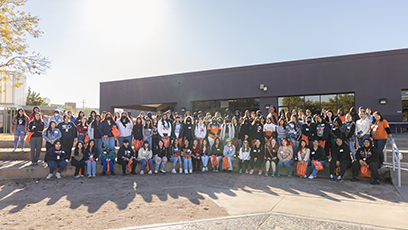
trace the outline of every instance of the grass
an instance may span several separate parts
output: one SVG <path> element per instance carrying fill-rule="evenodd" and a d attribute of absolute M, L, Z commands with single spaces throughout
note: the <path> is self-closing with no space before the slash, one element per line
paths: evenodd
<path fill-rule="evenodd" d="M 14 138 L 13 134 L 0 134 L 0 140 L 13 140 Z"/>

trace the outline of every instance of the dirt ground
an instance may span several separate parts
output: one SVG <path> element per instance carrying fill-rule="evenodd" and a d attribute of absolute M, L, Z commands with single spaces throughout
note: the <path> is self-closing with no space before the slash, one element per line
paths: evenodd
<path fill-rule="evenodd" d="M 71 177 L 58 180 L 33 179 L 9 181 L 0 181 L 0 210 L 1 222 L 0 229 L 107 229 L 194 220 L 228 216 L 228 212 L 223 208 L 216 205 L 213 199 L 217 199 L 217 193 L 224 193 L 234 197 L 234 191 L 239 189 L 251 193 L 252 190 L 259 190 L 273 195 L 290 194 L 304 196 L 318 196 L 337 201 L 344 199 L 349 199 L 390 203 L 405 203 L 400 195 L 388 181 L 378 186 L 369 185 L 367 180 L 356 182 L 345 181 L 341 183 L 334 182 L 321 178 L 314 180 L 291 177 L 274 178 L 262 176 L 232 173 L 209 173 L 197 173 L 189 175 L 180 174 L 136 175 L 122 175 L 75 179 Z M 210 187 L 211 193 L 204 194 L 200 190 L 203 186 Z"/>

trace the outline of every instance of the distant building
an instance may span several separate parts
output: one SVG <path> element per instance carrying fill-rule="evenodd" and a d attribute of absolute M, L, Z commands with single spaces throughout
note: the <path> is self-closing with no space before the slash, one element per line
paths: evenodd
<path fill-rule="evenodd" d="M 76 103 L 72 102 L 65 102 L 65 106 L 69 106 L 73 108 L 74 112 L 76 109 Z"/>

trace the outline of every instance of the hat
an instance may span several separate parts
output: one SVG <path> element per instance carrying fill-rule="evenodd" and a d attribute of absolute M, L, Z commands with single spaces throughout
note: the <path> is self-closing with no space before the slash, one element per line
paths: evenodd
<path fill-rule="evenodd" d="M 226 142 L 232 142 L 232 141 L 229 137 L 228 139 L 227 137 Z"/>
<path fill-rule="evenodd" d="M 55 112 L 59 113 L 59 111 L 60 110 L 56 109 L 54 110 L 54 114 Z"/>

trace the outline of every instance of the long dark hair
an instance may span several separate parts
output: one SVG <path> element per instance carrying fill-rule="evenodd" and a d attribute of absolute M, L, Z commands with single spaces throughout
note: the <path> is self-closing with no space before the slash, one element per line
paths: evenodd
<path fill-rule="evenodd" d="M 85 146 L 83 142 L 81 141 L 77 143 L 74 150 L 74 155 L 77 156 L 79 155 L 79 144 L 82 144 L 82 146 L 81 150 L 84 155 Z"/>
<path fill-rule="evenodd" d="M 378 111 L 375 111 L 373 114 L 374 120 L 373 118 L 372 124 L 375 124 L 376 123 L 375 114 L 378 114 L 380 117 L 380 121 L 383 121 L 384 119 L 383 115 Z"/>
<path fill-rule="evenodd" d="M 153 128 L 152 121 L 150 118 L 147 118 L 145 121 L 145 123 L 144 128 L 147 129 L 152 129 Z M 150 122 L 150 125 L 147 125 L 147 122 Z"/>
<path fill-rule="evenodd" d="M 51 121 L 49 124 L 48 129 L 47 127 L 46 133 L 49 135 L 52 131 L 52 124 L 54 123 L 56 125 L 56 122 L 55 121 Z M 54 127 L 57 128 L 56 126 Z"/>
<path fill-rule="evenodd" d="M 122 113 L 121 118 L 120 116 L 120 121 L 125 128 L 127 126 L 125 125 L 131 121 L 129 117 L 126 115 Z"/>
<path fill-rule="evenodd" d="M 88 152 L 97 153 L 96 144 L 94 139 L 91 139 L 88 144 L 86 148 L 86 149 Z M 91 150 L 90 143 L 92 142 L 94 143 L 92 147 L 92 148 Z M 98 114 L 97 116 L 99 116 Z"/>
<path fill-rule="evenodd" d="M 22 117 L 25 117 L 23 118 L 27 117 L 27 116 L 24 109 L 23 108 L 19 108 L 16 115 L 16 118 L 20 118 L 21 117 L 19 112 L 22 111 L 23 111 L 23 113 Z"/>
<path fill-rule="evenodd" d="M 303 140 L 300 140 L 299 144 L 296 150 L 296 154 L 302 150 L 302 145 L 301 145 L 303 141 L 305 144 L 305 148 L 308 148 L 306 144 L 306 141 L 302 139 Z"/>
<path fill-rule="evenodd" d="M 38 111 L 38 113 L 35 113 L 32 120 L 30 120 L 37 124 L 39 124 L 43 123 L 43 120 L 41 115 Z M 36 118 L 36 114 L 39 114 L 39 118 L 40 117 L 38 121 Z"/>

